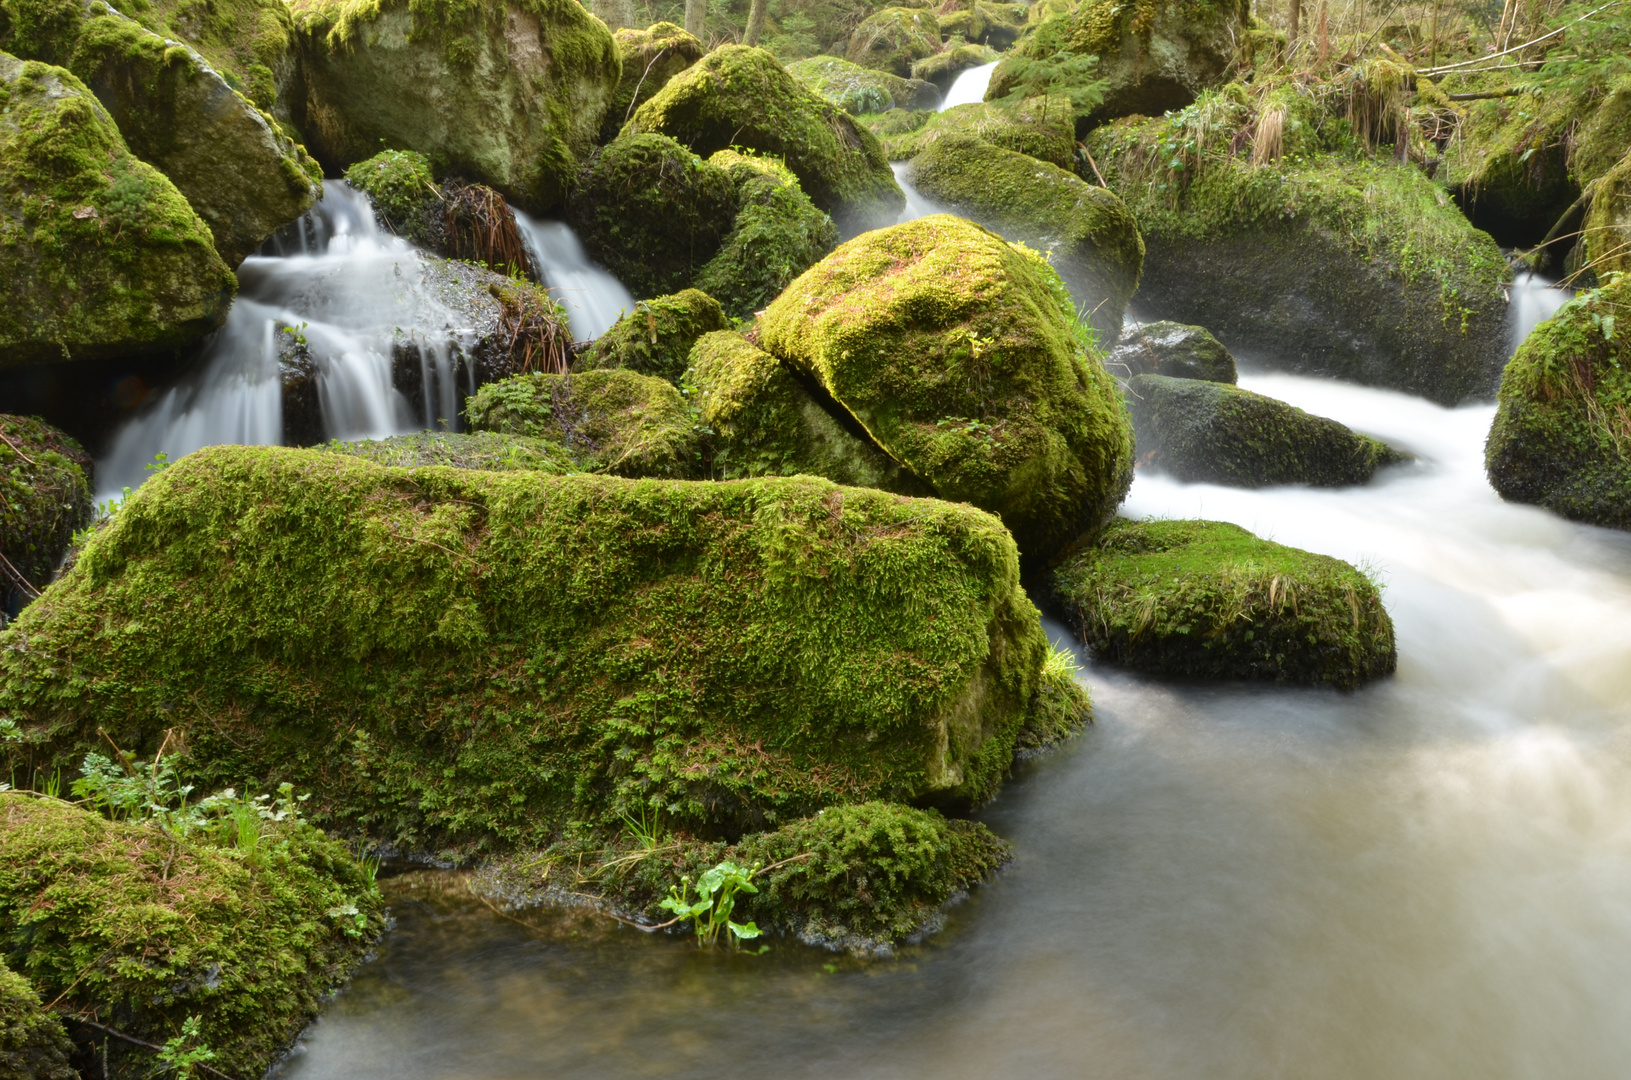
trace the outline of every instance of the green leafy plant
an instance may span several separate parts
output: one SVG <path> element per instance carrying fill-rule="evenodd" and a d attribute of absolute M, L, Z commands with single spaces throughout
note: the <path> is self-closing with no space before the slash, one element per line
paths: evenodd
<path fill-rule="evenodd" d="M 1043 98 L 1039 120 L 1046 123 L 1049 100 L 1063 96 L 1077 112 L 1085 112 L 1102 103 L 1108 80 L 1097 77 L 1098 56 L 1070 52 L 1066 20 L 1048 20 L 1040 25 L 1025 49 L 1012 52 L 1005 59 L 1010 75 L 1010 90 L 997 101 L 1014 108 L 1034 98 Z"/>
<path fill-rule="evenodd" d="M 201 1067 L 216 1057 L 215 1052 L 200 1041 L 200 1022 L 198 1016 L 189 1016 L 184 1022 L 180 1033 L 165 1042 L 156 1055 L 158 1060 L 164 1067 L 162 1075 L 172 1075 L 179 1078 L 191 1078 L 198 1075 Z"/>
<path fill-rule="evenodd" d="M 689 875 L 682 876 L 680 884 L 671 888 L 670 895 L 659 907 L 676 914 L 675 922 L 691 919 L 699 947 L 710 948 L 715 945 L 722 931 L 726 931 L 731 948 L 739 947 L 742 941 L 759 937 L 761 932 L 754 922 L 738 923 L 731 919 L 738 894 L 759 892 L 752 882 L 760 870 L 758 864 L 747 870 L 730 861 L 725 861 L 704 872 L 697 880 L 693 897 Z"/>

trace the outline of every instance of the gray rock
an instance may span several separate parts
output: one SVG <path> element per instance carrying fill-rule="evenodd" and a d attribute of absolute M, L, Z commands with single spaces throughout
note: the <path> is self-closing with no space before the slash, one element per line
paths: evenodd
<path fill-rule="evenodd" d="M 1125 332 L 1123 339 L 1110 350 L 1106 363 L 1120 375 L 1123 367 L 1128 377 L 1147 374 L 1232 384 L 1237 383 L 1237 370 L 1235 360 L 1225 347 L 1205 328 L 1167 321 L 1160 321 L 1142 325 Z"/>

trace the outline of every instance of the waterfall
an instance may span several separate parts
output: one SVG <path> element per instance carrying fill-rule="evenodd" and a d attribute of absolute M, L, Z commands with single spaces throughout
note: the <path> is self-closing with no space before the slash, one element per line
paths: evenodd
<path fill-rule="evenodd" d="M 938 111 L 944 111 L 955 106 L 983 101 L 997 61 L 977 67 L 968 69 L 959 74 L 945 95 Z"/>
<path fill-rule="evenodd" d="M 625 311 L 633 310 L 635 299 L 618 280 L 588 258 L 578 238 L 566 224 L 556 221 L 538 221 L 516 209 L 515 220 L 542 282 L 567 309 L 570 328 L 575 339 L 582 341 L 600 337 Z"/>
<path fill-rule="evenodd" d="M 1508 317 L 1511 328 L 1511 348 L 1514 353 L 1537 324 L 1549 318 L 1574 295 L 1574 291 L 1552 279 L 1529 271 L 1520 271 L 1509 289 L 1511 300 L 1508 310 Z"/>

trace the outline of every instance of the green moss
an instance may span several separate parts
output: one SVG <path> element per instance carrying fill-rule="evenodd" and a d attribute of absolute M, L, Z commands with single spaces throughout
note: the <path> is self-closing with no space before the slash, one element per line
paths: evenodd
<path fill-rule="evenodd" d="M 1186 325 L 1168 321 L 1159 321 L 1141 325 L 1130 331 L 1107 355 L 1106 366 L 1128 378 L 1142 374 L 1147 374 L 1234 384 L 1238 378 L 1236 362 L 1225 346 L 1203 327 Z"/>
<path fill-rule="evenodd" d="M 64 70 L 0 55 L 0 299 L 0 365 L 171 349 L 193 343 L 223 319 L 237 282 L 213 248 L 211 233 L 168 179 L 130 154 L 111 119 L 81 82 Z"/>
<path fill-rule="evenodd" d="M 236 1077 L 261 1075 L 316 1015 L 320 1001 L 350 974 L 369 941 L 384 929 L 378 891 L 346 849 L 305 824 L 262 822 L 262 840 L 252 852 L 195 835 L 184 840 L 150 825 L 111 822 L 94 813 L 54 799 L 0 793 L 0 925 L 9 964 L 68 1012 L 97 1018 L 136 1038 L 159 1044 L 176 1035 L 188 1016 L 200 1018 L 201 1040 L 217 1052 L 211 1066 Z M 152 1076 L 153 1052 L 114 1039 L 107 1044 L 110 1077 Z"/>
<path fill-rule="evenodd" d="M 1598 178 L 1593 188 L 1591 204 L 1581 227 L 1582 236 L 1578 248 L 1594 276 L 1604 280 L 1609 273 L 1631 271 L 1631 149 L 1617 165 Z"/>
<path fill-rule="evenodd" d="M 842 484 L 888 490 L 911 495 L 929 494 L 926 487 L 868 439 L 864 432 L 847 429 L 841 409 L 837 419 L 775 358 L 733 331 L 721 331 L 703 336 L 692 351 L 684 389 L 710 433 L 713 475 L 726 479 L 770 475 L 815 474 Z"/>
<path fill-rule="evenodd" d="M 882 141 L 887 153 L 887 141 L 889 137 L 916 131 L 930 121 L 937 114 L 922 110 L 909 111 L 897 108 L 880 114 L 863 115 L 856 119 Z"/>
<path fill-rule="evenodd" d="M 729 323 L 718 301 L 706 293 L 693 288 L 678 293 L 638 302 L 634 311 L 624 315 L 579 358 L 576 366 L 582 370 L 598 368 L 624 368 L 646 375 L 657 376 L 677 385 L 689 365 L 692 346 L 702 335 L 727 327 Z"/>
<path fill-rule="evenodd" d="M 945 93 L 963 71 L 997 60 L 999 55 L 988 46 L 967 44 L 952 45 L 942 51 L 917 61 L 912 65 L 911 78 L 929 82 Z M 978 18 L 973 12 L 962 12 L 942 18 L 942 30 L 951 24 L 947 20 L 962 14 L 972 21 Z M 965 35 L 970 41 L 977 40 L 978 34 Z"/>
<path fill-rule="evenodd" d="M 72 1046 L 57 1015 L 44 1009 L 37 993 L 27 981 L 0 962 L 0 1074 L 11 1080 L 79 1080 L 79 1073 L 70 1066 L 68 1059 Z"/>
<path fill-rule="evenodd" d="M 89 479 L 90 458 L 74 439 L 36 419 L 0 414 L 0 555 L 38 591 L 49 583 L 68 548 L 73 532 L 89 523 L 93 509 Z M 8 573 L 0 591 L 0 623 L 29 597 L 14 585 Z"/>
<path fill-rule="evenodd" d="M 727 171 L 735 185 L 738 209 L 732 228 L 719 251 L 696 276 L 695 286 L 718 298 L 729 316 L 747 321 L 781 293 L 792 280 L 830 252 L 837 243 L 837 229 L 829 215 L 815 206 L 803 192 L 791 171 L 773 159 L 726 149 L 713 154 L 709 162 Z"/>
<path fill-rule="evenodd" d="M 1570 161 L 1571 172 L 1577 183 L 1582 186 L 1592 183 L 1619 163 L 1631 147 L 1631 76 L 1623 76 L 1608 88 L 1593 105 L 1575 135 L 1574 153 Z"/>
<path fill-rule="evenodd" d="M 1378 468 L 1409 459 L 1376 439 L 1355 433 L 1336 421 L 1316 416 L 1279 401 L 1221 382 L 1141 374 L 1127 384 L 1140 461 L 1189 483 L 1212 483 L 1250 488 L 1287 484 L 1336 487 L 1368 483 Z"/>
<path fill-rule="evenodd" d="M 883 148 L 891 160 L 910 160 L 941 138 L 951 136 L 976 138 L 991 145 L 1047 162 L 1066 170 L 1073 168 L 1076 154 L 1068 103 L 1061 99 L 1046 103 L 1040 99 L 1034 99 L 1016 107 L 997 106 L 985 103 L 959 105 L 932 115 L 924 125 L 884 141 Z"/>
<path fill-rule="evenodd" d="M 568 205 L 568 218 L 590 254 L 638 297 L 653 297 L 686 289 L 709 259 L 715 255 L 732 225 L 737 197 L 730 176 L 664 134 L 625 134 L 596 152 L 585 165 Z"/>
<path fill-rule="evenodd" d="M 433 205 L 441 196 L 428 158 L 414 151 L 386 150 L 350 167 L 344 175 L 347 182 L 370 198 L 376 213 L 388 229 L 419 244 L 425 244 L 431 236 Z"/>
<path fill-rule="evenodd" d="M 1099 659 L 1159 675 L 1208 678 L 1255 679 L 1350 688 L 1394 672 L 1396 661 L 1393 627 L 1374 584 L 1363 573 L 1338 560 L 1265 541 L 1232 524 L 1206 521 L 1118 521 L 1106 530 L 1100 543 L 1061 566 L 1054 576 L 1055 594 L 1077 633 Z"/>
<path fill-rule="evenodd" d="M 1036 757 L 1048 752 L 1078 733 L 1092 720 L 1092 700 L 1087 688 L 1077 677 L 1078 664 L 1067 650 L 1055 647 L 1050 653 L 1044 665 L 1038 689 L 1032 700 L 1030 713 L 1016 743 L 1019 756 Z"/>
<path fill-rule="evenodd" d="M 474 430 L 522 436 L 555 445 L 583 470 L 630 477 L 691 477 L 700 469 L 702 447 L 693 419 L 676 387 L 663 379 L 624 369 L 603 369 L 564 375 L 533 373 L 486 384 L 466 403 L 466 414 Z"/>
<path fill-rule="evenodd" d="M 376 440 L 361 440 L 353 442 L 332 441 L 318 449 L 359 457 L 382 465 L 405 468 L 438 465 L 456 468 L 496 471 L 529 470 L 558 475 L 582 471 L 582 465 L 558 443 L 544 439 L 482 431 L 469 433 L 422 432 Z"/>
<path fill-rule="evenodd" d="M 797 177 L 801 187 L 816 205 L 831 214 L 842 232 L 855 232 L 894 223 L 904 206 L 904 197 L 873 134 L 797 81 L 767 51 L 739 46 L 724 46 L 673 79 L 657 95 L 637 109 L 628 131 L 665 133 L 702 155 L 741 146 L 780 158 Z"/>
<path fill-rule="evenodd" d="M 1631 530 L 1631 353 L 1626 330 L 1631 327 L 1631 277 L 1619 276 L 1601 288 L 1580 293 L 1530 334 L 1503 373 L 1496 416 L 1486 444 L 1486 468 L 1492 485 L 1507 500 L 1540 505 L 1571 519 Z"/>
<path fill-rule="evenodd" d="M 185 733 L 191 775 L 201 788 L 275 776 L 316 792 L 310 813 L 411 849 L 547 844 L 568 821 L 615 825 L 621 812 L 659 806 L 677 829 L 727 832 L 766 828 L 830 805 L 874 799 L 981 802 L 995 791 L 1008 766 L 1047 652 L 1038 614 L 1020 587 L 1015 545 L 999 522 L 974 508 L 842 487 L 811 477 L 704 483 L 429 468 L 395 470 L 338 454 L 282 448 L 213 447 L 191 454 L 144 484 L 59 581 L 0 637 L 0 714 L 18 724 L 35 767 L 74 766 L 103 730 L 122 747 L 150 755 L 169 728 Z"/>
<path fill-rule="evenodd" d="M 1113 192 L 1087 183 L 1065 169 L 968 136 L 947 135 L 932 142 L 912 160 L 910 182 L 928 199 L 991 227 L 1009 239 L 1024 242 L 1044 252 L 1069 287 L 1079 310 L 1085 311 L 1104 339 L 1113 340 L 1120 335 L 1124 310 L 1137 287 L 1144 260 L 1144 244 L 1133 215 Z"/>
<path fill-rule="evenodd" d="M 1034 251 L 1010 244 L 976 224 L 948 215 L 935 215 L 856 237 L 798 279 L 768 308 L 760 323 L 760 346 L 814 379 L 867 430 L 880 447 L 947 499 L 968 502 L 1001 516 L 1029 563 L 1043 562 L 1108 519 L 1125 494 L 1131 473 L 1131 427 L 1113 381 L 1097 359 L 1078 343 L 1067 293 L 1056 273 Z"/>
<path fill-rule="evenodd" d="M 908 109 L 929 109 L 938 102 L 938 95 L 933 87 L 884 71 L 865 67 L 831 56 L 817 56 L 788 65 L 787 71 L 827 101 L 853 115 L 883 112 L 898 107 Z"/>
<path fill-rule="evenodd" d="M 621 79 L 607 106 L 601 132 L 601 142 L 611 141 L 636 108 L 652 97 L 674 76 L 700 59 L 707 51 L 702 42 L 672 22 L 659 22 L 645 29 L 628 28 L 616 30 L 614 36 L 622 67 Z"/>
<path fill-rule="evenodd" d="M 912 63 L 941 51 L 941 32 L 935 13 L 928 8 L 886 7 L 866 17 L 852 33 L 845 58 L 851 63 L 889 73 L 904 78 L 910 75 Z"/>

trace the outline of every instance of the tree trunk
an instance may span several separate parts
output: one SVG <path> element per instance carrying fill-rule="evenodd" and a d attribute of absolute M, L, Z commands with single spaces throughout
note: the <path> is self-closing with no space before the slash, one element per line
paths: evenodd
<path fill-rule="evenodd" d="M 1290 0 L 1288 38 L 1289 46 L 1294 47 L 1298 37 L 1301 7 L 1301 0 Z"/>
<path fill-rule="evenodd" d="M 705 25 L 706 0 L 686 0 L 685 7 L 685 30 L 703 42 L 706 48 Z"/>
<path fill-rule="evenodd" d="M 746 29 L 741 44 L 748 46 L 757 46 L 766 20 L 768 0 L 752 0 Z"/>
<path fill-rule="evenodd" d="M 632 0 L 592 0 L 592 12 L 606 23 L 609 29 L 615 31 L 619 29 L 634 26 L 634 10 Z"/>

